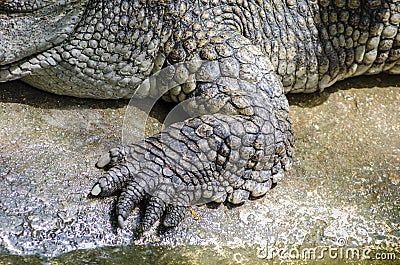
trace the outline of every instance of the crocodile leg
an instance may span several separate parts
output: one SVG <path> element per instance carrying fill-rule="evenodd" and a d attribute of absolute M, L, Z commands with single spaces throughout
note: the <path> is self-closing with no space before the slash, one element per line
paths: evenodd
<path fill-rule="evenodd" d="M 146 139 L 144 144 L 134 144 L 116 149 L 101 157 L 97 165 L 108 169 L 94 186 L 91 192 L 92 196 L 108 196 L 122 189 L 117 205 L 118 225 L 122 227 L 131 210 L 144 200 L 147 204 L 141 228 L 145 231 L 158 220 L 163 218 L 165 226 L 174 226 L 181 220 L 186 206 L 207 203 L 212 201 L 221 202 L 226 200 L 234 204 L 241 204 L 251 196 L 256 197 L 264 195 L 271 187 L 272 183 L 278 182 L 284 176 L 284 171 L 290 168 L 293 145 L 293 137 L 288 114 L 288 104 L 283 92 L 282 86 L 269 61 L 260 50 L 240 35 L 236 35 L 230 45 L 228 39 L 221 44 L 232 47 L 235 52 L 227 56 L 220 55 L 216 60 L 203 62 L 196 74 L 198 80 L 211 75 L 215 77 L 212 81 L 197 81 L 195 89 L 184 103 L 184 107 L 192 117 L 184 121 L 173 124 L 165 129 L 159 134 Z M 215 49 L 215 44 L 210 44 L 203 49 Z M 201 59 L 208 59 L 206 55 Z"/>

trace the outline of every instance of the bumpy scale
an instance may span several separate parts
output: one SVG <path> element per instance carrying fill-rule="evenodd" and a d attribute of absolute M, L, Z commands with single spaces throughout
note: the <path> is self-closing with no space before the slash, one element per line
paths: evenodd
<path fill-rule="evenodd" d="M 184 108 L 192 117 L 165 128 L 160 134 L 148 138 L 143 142 L 112 149 L 99 159 L 96 166 L 105 170 L 91 191 L 91 196 L 109 196 L 121 191 L 117 206 L 118 224 L 122 227 L 133 208 L 140 203 L 147 202 L 141 229 L 146 230 L 159 220 L 167 227 L 175 226 L 183 219 L 188 206 L 212 201 L 239 204 L 251 197 L 262 196 L 284 176 L 284 171 L 290 169 L 293 152 L 293 135 L 288 114 L 289 107 L 284 93 L 321 91 L 338 80 L 357 75 L 387 72 L 396 74 L 400 72 L 400 3 L 395 0 L 306 0 L 274 0 L 126 1 L 122 0 L 40 1 L 0 1 L 0 31 L 3 41 L 0 51 L 0 81 L 20 79 L 41 89 L 60 94 L 91 98 L 159 97 L 162 93 L 165 100 L 184 103 Z M 140 91 L 135 90 L 151 74 L 169 66 L 166 78 L 149 80 L 152 85 Z M 172 90 L 164 90 L 174 84 Z"/>

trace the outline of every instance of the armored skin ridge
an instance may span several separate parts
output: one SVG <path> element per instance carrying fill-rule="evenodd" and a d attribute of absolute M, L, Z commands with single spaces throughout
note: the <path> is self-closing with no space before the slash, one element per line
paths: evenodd
<path fill-rule="evenodd" d="M 400 73 L 400 1 L 392 0 L 306 0 L 295 1 L 268 0 L 174 1 L 170 0 L 152 1 L 66 0 L 60 1 L 27 0 L 23 1 L 0 1 L 0 82 L 19 79 L 38 88 L 58 94 L 87 98 L 109 99 L 139 97 L 162 97 L 166 100 L 182 104 L 191 117 L 165 128 L 162 132 L 139 143 L 113 148 L 99 159 L 96 166 L 105 170 L 93 187 L 90 196 L 102 197 L 120 193 L 117 205 L 118 225 L 122 227 L 134 207 L 141 203 L 147 203 L 140 229 L 146 231 L 158 221 L 165 227 L 175 227 L 184 217 L 189 205 L 228 201 L 239 205 L 251 197 L 263 197 L 273 184 L 279 182 L 292 164 L 294 138 L 288 114 L 289 108 L 285 93 L 312 92 L 322 90 L 339 80 L 358 75 L 385 72 L 395 74 Z M 141 83 L 150 77 L 150 85 L 137 89 Z M 161 78 L 151 78 L 153 73 L 161 72 L 166 69 Z"/>

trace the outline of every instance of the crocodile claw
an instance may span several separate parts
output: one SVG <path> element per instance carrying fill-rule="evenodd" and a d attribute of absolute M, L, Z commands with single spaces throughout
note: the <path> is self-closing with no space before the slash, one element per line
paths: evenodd
<path fill-rule="evenodd" d="M 110 153 L 107 153 L 101 156 L 96 164 L 96 167 L 99 168 L 103 168 L 107 166 L 111 161 L 111 158 Z"/>
<path fill-rule="evenodd" d="M 101 192 L 101 188 L 99 184 L 95 184 L 90 193 L 91 196 L 98 196 Z"/>

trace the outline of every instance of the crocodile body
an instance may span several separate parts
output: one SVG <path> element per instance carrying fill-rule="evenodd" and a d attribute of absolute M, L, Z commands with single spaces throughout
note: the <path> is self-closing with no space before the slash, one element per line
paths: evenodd
<path fill-rule="evenodd" d="M 184 109 L 193 117 L 168 127 L 159 134 L 145 140 L 145 144 L 134 144 L 113 149 L 99 159 L 97 166 L 106 170 L 92 189 L 91 196 L 108 196 L 121 191 L 117 207 L 118 222 L 121 227 L 133 208 L 144 200 L 147 204 L 142 224 L 143 231 L 161 219 L 164 226 L 176 226 L 183 217 L 187 206 L 212 201 L 239 204 L 251 197 L 263 196 L 277 182 L 291 166 L 293 151 L 293 134 L 290 123 L 286 93 L 313 92 L 324 89 L 339 80 L 358 75 L 386 72 L 396 74 L 400 71 L 400 2 L 393 0 L 382 1 L 370 0 L 294 1 L 288 0 L 162 1 L 65 1 L 0 1 L 0 81 L 8 81 L 20 78 L 33 86 L 58 94 L 90 98 L 104 98 L 157 97 L 162 94 L 165 100 L 185 103 Z M 175 65 L 164 79 L 157 79 L 146 89 L 136 91 L 140 84 L 158 70 Z M 201 81 L 183 82 L 192 76 Z M 167 92 L 163 87 L 171 87 L 168 82 L 176 84 Z"/>

